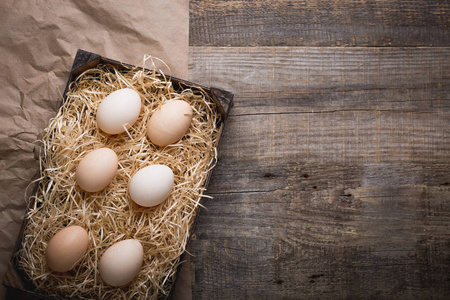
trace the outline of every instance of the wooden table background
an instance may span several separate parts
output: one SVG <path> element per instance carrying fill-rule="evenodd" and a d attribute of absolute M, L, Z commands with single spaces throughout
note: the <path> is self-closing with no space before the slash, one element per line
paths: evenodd
<path fill-rule="evenodd" d="M 190 246 L 193 299 L 450 299 L 450 2 L 437 0 L 373 1 L 364 0 L 330 1 L 203 1 L 190 1 L 190 80 L 226 89 L 235 93 L 235 101 L 220 148 L 219 160 L 207 193 L 214 199 L 205 201 L 206 210 L 201 210 Z"/>

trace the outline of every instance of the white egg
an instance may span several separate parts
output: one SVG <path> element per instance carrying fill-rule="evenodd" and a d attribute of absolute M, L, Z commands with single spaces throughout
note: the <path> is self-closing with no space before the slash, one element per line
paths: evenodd
<path fill-rule="evenodd" d="M 132 239 L 127 239 L 114 244 L 104 252 L 99 262 L 99 271 L 102 278 L 106 283 L 112 286 L 122 286 L 132 281 L 137 275 L 141 269 L 143 262 L 143 246 L 138 240 Z"/>
<path fill-rule="evenodd" d="M 103 131 L 109 134 L 118 134 L 125 131 L 124 127 L 129 128 L 137 121 L 141 110 L 141 102 L 140 95 L 134 90 L 128 88 L 124 88 L 113 92 L 103 99 L 98 108 L 97 111 L 96 119 L 98 127 Z"/>
<path fill-rule="evenodd" d="M 173 187 L 174 181 L 174 175 L 172 170 L 168 167 L 164 165 L 151 165 L 141 169 L 130 179 L 128 187 L 129 194 L 133 201 L 142 206 L 146 207 L 150 207 L 158 205 L 168 198 Z"/>

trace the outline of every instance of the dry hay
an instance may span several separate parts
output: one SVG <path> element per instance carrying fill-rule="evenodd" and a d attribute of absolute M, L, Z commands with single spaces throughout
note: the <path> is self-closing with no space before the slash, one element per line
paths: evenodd
<path fill-rule="evenodd" d="M 180 255 L 184 252 L 192 224 L 204 190 L 205 180 L 215 161 L 217 144 L 221 129 L 220 116 L 213 101 L 203 92 L 190 90 L 176 91 L 170 80 L 154 71 L 145 71 L 141 68 L 132 68 L 122 71 L 108 65 L 101 65 L 83 73 L 70 86 L 66 100 L 43 134 L 43 154 L 41 158 L 41 173 L 36 194 L 31 198 L 21 249 L 18 253 L 19 266 L 33 282 L 38 292 L 49 295 L 66 298 L 72 297 L 108 299 L 154 299 L 167 297 L 177 268 L 180 263 Z M 98 272 L 98 261 L 106 249 L 114 243 L 129 238 L 139 239 L 144 248 L 144 262 L 140 273 L 129 285 L 119 288 L 111 287 L 103 282 Z M 150 115 L 164 103 L 174 99 L 181 99 L 189 102 L 194 112 L 192 123 L 185 137 L 176 144 L 163 147 L 152 145 L 146 137 L 146 124 Z M 102 100 L 111 92 L 126 87 L 134 89 L 141 95 L 142 109 L 138 120 L 127 132 L 117 135 L 108 135 L 99 130 L 95 120 L 96 110 Z M 171 195 L 163 204 L 153 208 L 140 207 L 132 201 L 127 192 L 128 181 L 137 170 L 152 164 L 165 164 L 174 171 L 175 183 Z M 88 231 L 90 242 L 89 250 L 78 266 L 66 273 L 52 272 L 46 265 L 44 257 L 47 244 L 58 231 L 68 225 L 80 225 Z M 116 175 L 108 187 L 97 193 L 84 192 L 75 184 L 75 171 L 79 162 L 88 152 L 103 147 L 114 149 L 119 158 L 119 167 Z"/>

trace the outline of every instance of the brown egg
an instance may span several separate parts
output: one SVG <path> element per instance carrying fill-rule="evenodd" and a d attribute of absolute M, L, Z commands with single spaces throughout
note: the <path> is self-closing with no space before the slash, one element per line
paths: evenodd
<path fill-rule="evenodd" d="M 99 148 L 86 155 L 80 162 L 76 170 L 76 181 L 80 188 L 88 192 L 97 192 L 105 188 L 109 184 L 116 174 L 118 167 L 118 158 L 115 152 L 108 148 Z"/>
<path fill-rule="evenodd" d="M 83 228 L 79 226 L 68 226 L 55 234 L 47 245 L 45 256 L 47 265 L 54 271 L 59 272 L 65 272 L 71 270 L 76 265 L 77 265 L 86 253 L 89 245 L 89 239 L 87 231 Z"/>
<path fill-rule="evenodd" d="M 166 103 L 156 110 L 150 118 L 147 127 L 147 135 L 151 142 L 159 146 L 164 146 L 175 143 L 181 139 L 186 133 L 191 123 L 193 112 L 191 106 L 186 101 L 180 100 L 174 100 Z"/>

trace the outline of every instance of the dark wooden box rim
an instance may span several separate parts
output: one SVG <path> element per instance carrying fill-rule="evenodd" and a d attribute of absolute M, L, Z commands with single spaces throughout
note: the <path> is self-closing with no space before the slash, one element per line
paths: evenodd
<path fill-rule="evenodd" d="M 33 286 L 26 278 L 24 272 L 17 267 L 16 254 L 20 248 L 24 229 L 26 222 L 24 218 L 20 231 L 13 253 L 3 280 L 3 285 L 22 299 L 51 299 L 51 297 L 45 296 L 33 291 Z M 66 101 L 66 94 L 69 88 L 70 83 L 74 81 L 81 73 L 100 64 L 107 64 L 112 65 L 120 69 L 125 69 L 136 66 L 127 64 L 101 56 L 101 55 L 78 49 L 71 70 L 60 106 Z M 175 77 L 166 75 L 172 82 L 175 89 L 182 88 L 189 88 L 193 90 L 203 90 L 215 103 L 222 117 L 221 122 L 226 123 L 229 111 L 233 104 L 233 93 L 218 88 L 208 87 Z M 209 171 L 204 187 L 207 187 L 211 176 L 211 171 Z M 177 274 L 175 280 L 172 286 L 169 298 L 173 295 L 174 288 L 176 284 Z M 197 217 L 195 217 L 192 229 L 195 227 Z M 178 275 L 182 265 L 178 265 L 177 273 Z M 223 129 L 219 139 L 219 145 L 222 138 Z M 186 251 L 181 258 L 182 262 Z"/>

